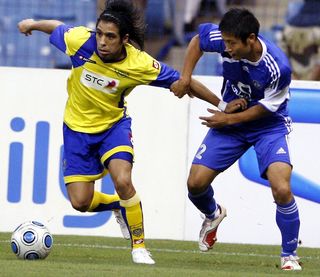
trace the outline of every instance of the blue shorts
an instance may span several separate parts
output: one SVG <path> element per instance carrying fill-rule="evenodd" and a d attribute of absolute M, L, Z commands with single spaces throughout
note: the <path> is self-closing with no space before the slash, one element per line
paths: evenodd
<path fill-rule="evenodd" d="M 65 123 L 63 126 L 64 145 L 63 162 L 63 170 L 64 180 L 66 184 L 71 182 L 86 181 L 94 181 L 103 177 L 107 172 L 106 168 L 110 160 L 116 158 L 126 160 L 132 163 L 134 154 L 133 150 L 131 124 L 131 118 L 123 118 L 109 129 L 103 132 L 96 134 L 91 134 L 74 131 L 69 128 Z"/>
<path fill-rule="evenodd" d="M 264 130 L 252 131 L 248 132 L 248 131 L 235 128 L 209 129 L 207 134 L 197 152 L 193 161 L 193 164 L 200 164 L 217 171 L 223 171 L 230 167 L 234 163 L 252 146 L 254 146 L 259 166 L 260 176 L 266 180 L 266 170 L 268 169 L 269 165 L 275 162 L 282 162 L 291 164 L 288 146 L 288 132 L 285 128 L 281 129 L 277 128 L 269 128 Z"/>

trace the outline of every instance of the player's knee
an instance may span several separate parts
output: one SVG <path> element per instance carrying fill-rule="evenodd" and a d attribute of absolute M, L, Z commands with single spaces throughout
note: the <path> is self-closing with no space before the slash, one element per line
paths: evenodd
<path fill-rule="evenodd" d="M 272 193 L 273 191 L 273 196 L 276 203 L 281 204 L 286 204 L 291 201 L 292 195 L 291 191 L 290 186 L 280 186 L 282 187 L 273 188 Z"/>
<path fill-rule="evenodd" d="M 134 189 L 130 176 L 126 174 L 122 174 L 124 175 L 119 175 L 114 178 L 115 188 L 116 189 L 117 193 L 121 199 L 126 199 L 129 197 L 134 194 Z"/>
<path fill-rule="evenodd" d="M 85 212 L 89 209 L 91 202 L 90 200 L 86 199 L 72 199 L 71 202 L 72 207 L 76 210 L 81 212 Z"/>
<path fill-rule="evenodd" d="M 131 179 L 129 175 L 127 174 L 119 174 L 118 176 L 114 177 L 113 176 L 113 180 L 114 182 L 116 187 L 119 188 L 125 188 L 130 186 L 131 184 Z"/>
<path fill-rule="evenodd" d="M 70 201 L 71 204 L 74 209 L 81 212 L 86 212 L 89 208 L 91 204 L 93 198 L 94 192 L 94 182 L 92 181 L 90 182 L 72 182 L 67 184 L 67 188 L 68 194 Z"/>
<path fill-rule="evenodd" d="M 187 182 L 188 190 L 192 195 L 198 194 L 202 192 L 206 189 L 207 185 L 203 183 L 202 183 L 200 178 L 196 178 L 196 176 L 194 175 L 190 175 Z"/>

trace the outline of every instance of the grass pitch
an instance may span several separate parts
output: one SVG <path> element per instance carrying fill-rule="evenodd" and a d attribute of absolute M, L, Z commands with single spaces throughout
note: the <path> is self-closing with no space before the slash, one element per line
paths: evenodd
<path fill-rule="evenodd" d="M 212 251 L 204 253 L 198 251 L 197 242 L 193 242 L 166 240 L 147 240 L 147 246 L 156 261 L 156 265 L 141 265 L 133 264 L 131 260 L 130 243 L 121 238 L 54 235 L 53 249 L 47 259 L 35 261 L 18 260 L 11 250 L 10 241 L 11 233 L 0 233 L 0 276 L 21 276 L 25 277 L 32 276 L 41 277 L 56 276 L 102 276 L 151 277 L 156 276 L 173 277 L 222 276 L 236 277 L 241 276 L 245 277 L 254 276 L 320 276 L 320 249 L 299 247 L 298 253 L 303 263 L 303 272 L 282 272 L 279 268 L 279 246 L 271 246 L 217 243 Z"/>

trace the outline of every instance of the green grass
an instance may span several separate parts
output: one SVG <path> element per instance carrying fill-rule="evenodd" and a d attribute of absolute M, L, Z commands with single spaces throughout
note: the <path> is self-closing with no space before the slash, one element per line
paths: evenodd
<path fill-rule="evenodd" d="M 165 240 L 147 240 L 147 246 L 156 261 L 156 265 L 137 265 L 132 263 L 129 242 L 119 238 L 76 236 L 68 236 L 54 235 L 54 247 L 47 259 L 38 261 L 25 261 L 17 259 L 10 249 L 10 233 L 0 233 L 0 276 L 21 276 L 25 277 L 32 276 L 78 276 L 103 276 L 114 277 L 123 276 L 130 277 L 175 276 L 179 277 L 216 276 L 220 277 L 229 276 L 242 276 L 246 277 L 253 276 L 320 276 L 320 249 L 299 247 L 299 255 L 303 263 L 303 272 L 282 272 L 279 268 L 279 256 L 280 246 L 271 246 L 217 243 L 213 250 L 203 254 L 197 250 L 197 242 L 192 242 Z"/>

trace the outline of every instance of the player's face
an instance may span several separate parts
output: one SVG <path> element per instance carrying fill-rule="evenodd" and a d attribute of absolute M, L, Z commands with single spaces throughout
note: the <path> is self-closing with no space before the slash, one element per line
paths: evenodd
<path fill-rule="evenodd" d="M 225 50 L 233 59 L 237 60 L 244 59 L 249 59 L 249 61 L 252 54 L 253 45 L 254 41 L 251 36 L 247 39 L 245 43 L 239 38 L 235 37 L 233 34 L 225 33 L 221 33 L 222 37 L 224 41 L 226 49 Z"/>
<path fill-rule="evenodd" d="M 104 62 L 113 62 L 121 60 L 125 57 L 124 44 L 128 42 L 128 34 L 122 39 L 120 38 L 119 29 L 117 25 L 112 22 L 107 22 L 100 20 L 97 26 L 96 31 L 97 50 L 100 57 Z"/>

